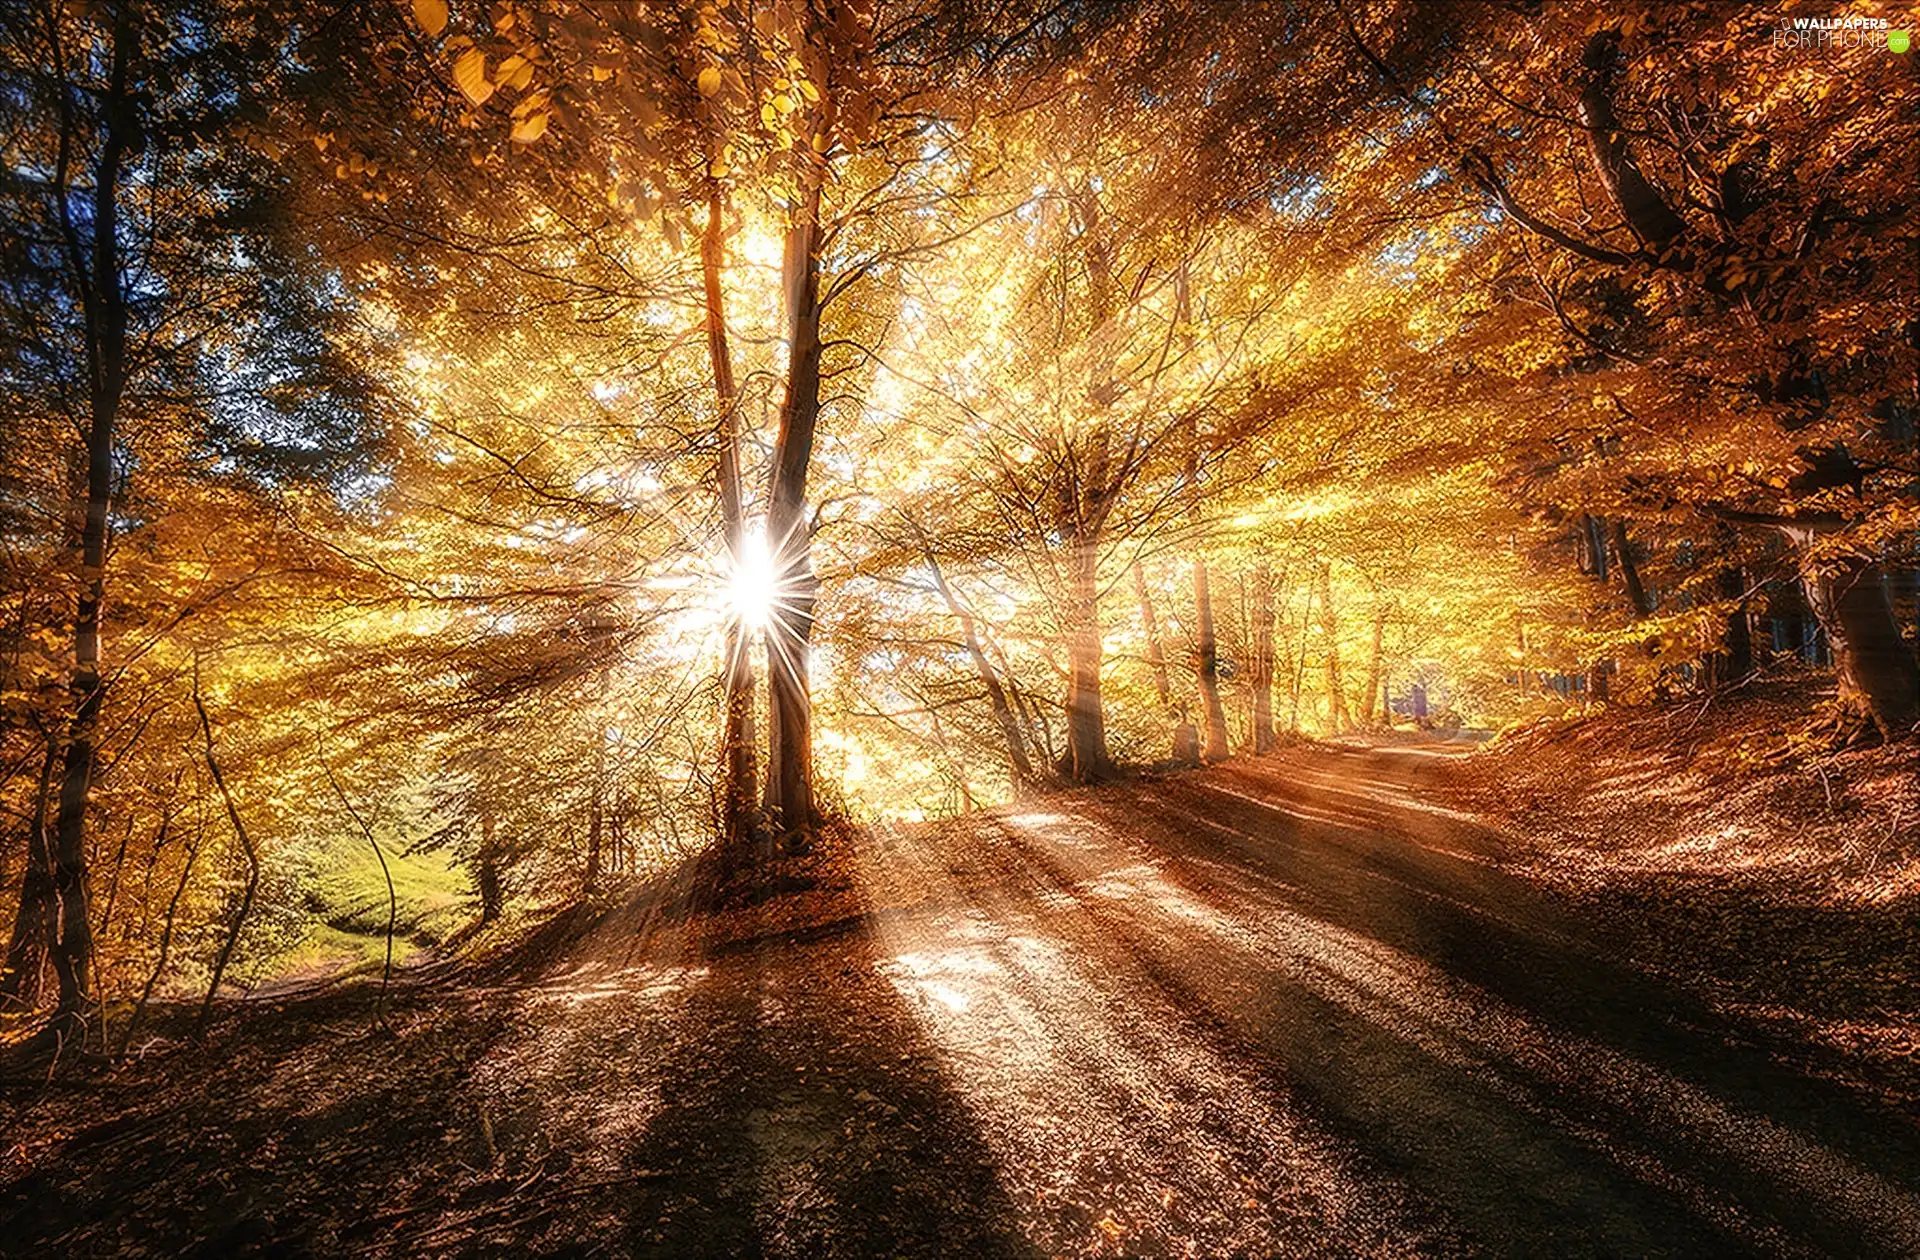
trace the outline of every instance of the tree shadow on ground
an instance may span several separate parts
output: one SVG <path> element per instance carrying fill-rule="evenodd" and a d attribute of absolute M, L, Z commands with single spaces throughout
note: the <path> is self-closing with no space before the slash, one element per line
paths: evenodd
<path fill-rule="evenodd" d="M 1783 1066 L 1695 995 L 1650 978 L 1613 952 L 1580 909 L 1480 863 L 1410 845 L 1401 837 L 1321 819 L 1284 798 L 1264 803 L 1197 778 L 1151 785 L 1111 820 L 1153 840 L 1201 890 L 1220 858 L 1273 881 L 1284 902 L 1362 941 L 1377 941 L 1530 1015 L 1547 1036 L 1571 1034 L 1833 1147 L 1896 1186 L 1911 1186 L 1911 1168 L 1920 1167 L 1920 1141 L 1898 1118 L 1852 1092 Z M 1565 1245 L 1566 1204 L 1538 1191 L 1549 1161 L 1563 1161 L 1569 1142 L 1529 1138 L 1553 1127 L 1502 1093 L 1515 1084 L 1544 1100 L 1560 1125 L 1585 1126 L 1630 1160 L 1636 1148 L 1682 1169 L 1699 1166 L 1700 1153 L 1661 1128 L 1653 1098 L 1633 1102 L 1634 1081 L 1615 1080 L 1617 1099 L 1545 1078 L 1504 1080 L 1510 1069 L 1463 1068 L 1434 1058 L 1383 1022 L 1254 966 L 1245 971 L 1222 1029 L 1235 1051 L 1308 1088 L 1331 1123 L 1395 1164 L 1470 1220 L 1479 1201 L 1492 1236 Z M 1636 1204 L 1665 1246 L 1724 1245 L 1729 1239 L 1696 1211 L 1597 1156 L 1569 1175 L 1597 1188 L 1596 1211 L 1614 1194 Z M 1734 1197 L 1816 1237 L 1832 1225 L 1730 1168 L 1704 1168 Z M 1260 773 L 1236 769 L 1227 784 L 1256 785 Z M 1221 1005 L 1197 988 L 1189 995 L 1196 1004 Z M 1141 938 L 1132 947 L 1153 955 L 1159 944 Z M 1172 988 L 1186 982 L 1158 962 Z M 1880 1250 L 1862 1237 L 1857 1255 Z M 1089 800 L 1094 817 L 1109 806 Z"/>
<path fill-rule="evenodd" d="M 570 912 L 475 965 L 440 967 L 396 985 L 376 1026 L 377 989 L 359 984 L 226 1014 L 204 1047 L 181 1046 L 117 1067 L 64 1068 L 50 1080 L 13 1078 L 0 1105 L 0 1238 L 9 1254 L 115 1255 L 131 1250 L 190 1255 L 384 1254 L 903 1255 L 1023 1253 L 989 1159 L 899 997 L 873 970 L 863 917 L 705 950 L 682 883 L 660 883 L 606 915 Z M 628 1106 L 637 1079 L 657 1080 L 659 1106 L 637 1135 L 599 1137 L 598 1109 Z M 652 989 L 620 991 L 662 973 L 647 957 L 658 948 L 680 956 L 666 962 L 703 975 L 678 1006 Z M 616 999 L 543 1024 L 584 983 Z M 191 1007 L 159 1011 L 153 1031 L 184 1041 Z M 501 1102 L 502 1067 L 521 1088 Z"/>

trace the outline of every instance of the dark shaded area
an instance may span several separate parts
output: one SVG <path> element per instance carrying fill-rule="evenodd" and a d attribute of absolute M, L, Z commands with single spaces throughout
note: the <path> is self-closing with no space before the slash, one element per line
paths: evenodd
<path fill-rule="evenodd" d="M 698 940 L 677 902 L 650 892 L 609 917 L 566 915 L 477 966 L 401 984 L 389 1004 L 389 1032 L 373 1026 L 375 993 L 359 987 L 230 1015 L 206 1049 L 179 1048 L 117 1070 L 7 1080 L 0 1118 L 9 1142 L 0 1217 L 4 1254 L 108 1255 L 138 1249 L 168 1254 L 630 1254 L 672 1256 L 1022 1254 L 991 1165 L 899 997 L 873 970 L 863 916 L 743 943 Z M 623 1073 L 657 1078 L 659 1110 L 610 1170 L 568 1125 L 568 1105 L 619 1110 Z M 591 980 L 608 996 L 548 1025 L 529 1026 L 530 996 Z M 703 974 L 681 1006 L 625 977 L 653 955 Z M 170 1010 L 155 1028 L 176 1035 L 190 1013 Z M 491 1060 L 509 1065 L 506 1084 L 477 1076 Z"/>

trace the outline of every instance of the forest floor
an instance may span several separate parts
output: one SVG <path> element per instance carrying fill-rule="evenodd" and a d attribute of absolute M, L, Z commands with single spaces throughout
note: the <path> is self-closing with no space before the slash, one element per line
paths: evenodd
<path fill-rule="evenodd" d="M 1920 1236 L 1920 1107 L 1890 1058 L 1823 1031 L 1837 1020 L 1912 1024 L 1894 946 L 1872 941 L 1880 905 L 1861 852 L 1826 863 L 1708 860 L 1662 836 L 1738 804 L 1707 761 L 1666 766 L 1661 784 L 1709 775 L 1701 790 L 1631 785 L 1635 758 L 1573 727 L 1534 733 L 1470 756 L 1452 747 L 1311 747 L 1207 770 L 1055 795 L 941 824 L 864 830 L 781 866 L 759 893 L 668 876 L 609 913 L 558 918 L 509 949 L 457 964 L 409 968 L 377 1021 L 371 985 L 234 1006 L 199 1048 L 184 1043 L 188 1013 L 168 1013 L 142 1059 L 6 1078 L 0 1105 L 0 1251 L 8 1254 L 737 1255 L 1911 1255 Z M 1790 804 L 1776 838 L 1847 849 L 1800 816 L 1801 796 L 1780 784 L 1742 808 Z M 1837 799 L 1878 809 L 1872 757 L 1824 767 Z M 1676 862 L 1698 878 L 1683 896 L 1653 892 Z M 1806 770 L 1750 766 L 1742 785 Z M 1592 723 L 1622 737 L 1637 718 Z"/>

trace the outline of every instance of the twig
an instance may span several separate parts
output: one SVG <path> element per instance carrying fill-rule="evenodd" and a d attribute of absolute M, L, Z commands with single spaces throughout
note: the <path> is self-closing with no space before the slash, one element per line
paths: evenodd
<path fill-rule="evenodd" d="M 202 728 L 205 760 L 223 801 L 230 822 L 243 848 L 249 867 L 248 880 L 232 927 L 217 956 L 211 979 L 196 1023 L 194 1035 L 197 1040 L 204 1032 L 213 1002 L 256 894 L 260 871 L 258 855 L 242 821 L 215 755 L 210 720 L 201 695 L 198 656 L 196 652 L 192 698 Z"/>
<path fill-rule="evenodd" d="M 360 829 L 379 861 L 386 884 L 389 902 L 389 916 L 386 929 L 385 958 L 380 993 L 375 1010 L 376 1022 L 384 1026 L 385 1006 L 392 969 L 394 932 L 397 918 L 397 901 L 389 864 L 369 825 L 347 796 L 322 752 L 320 762 L 329 782 L 340 801 Z"/>

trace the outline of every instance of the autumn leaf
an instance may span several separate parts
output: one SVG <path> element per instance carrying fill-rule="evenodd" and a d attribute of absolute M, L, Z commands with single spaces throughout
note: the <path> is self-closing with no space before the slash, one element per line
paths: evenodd
<path fill-rule="evenodd" d="M 537 110 L 520 119 L 514 126 L 511 133 L 511 138 L 515 143 L 530 144 L 539 139 L 547 129 L 549 114 L 547 110 Z"/>
<path fill-rule="evenodd" d="M 449 10 L 446 0 L 413 0 L 412 11 L 415 21 L 426 34 L 438 38 L 446 28 L 449 18 Z"/>
<path fill-rule="evenodd" d="M 700 71 L 697 81 L 697 87 L 701 97 L 710 98 L 719 91 L 722 79 L 720 71 L 716 68 L 709 66 Z"/>
<path fill-rule="evenodd" d="M 477 107 L 485 104 L 495 90 L 493 83 L 488 79 L 485 54 L 479 48 L 471 48 L 461 54 L 454 64 L 453 75 L 456 85 L 472 104 Z"/>

